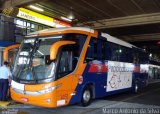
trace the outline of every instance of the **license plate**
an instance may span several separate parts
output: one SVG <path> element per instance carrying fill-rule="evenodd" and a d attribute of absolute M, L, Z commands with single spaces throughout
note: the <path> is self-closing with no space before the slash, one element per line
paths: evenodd
<path fill-rule="evenodd" d="M 21 98 L 22 101 L 27 102 L 28 102 L 28 98 Z"/>

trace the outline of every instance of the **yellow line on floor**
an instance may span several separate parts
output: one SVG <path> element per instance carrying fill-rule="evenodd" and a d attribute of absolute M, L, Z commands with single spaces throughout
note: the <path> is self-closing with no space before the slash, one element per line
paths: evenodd
<path fill-rule="evenodd" d="M 4 101 L 0 101 L 0 106 L 4 107 L 2 106 L 7 106 L 11 103 L 10 102 Z"/>

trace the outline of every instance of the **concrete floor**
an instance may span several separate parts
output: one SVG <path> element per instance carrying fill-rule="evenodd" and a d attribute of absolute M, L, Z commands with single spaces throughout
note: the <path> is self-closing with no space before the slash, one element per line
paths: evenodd
<path fill-rule="evenodd" d="M 130 113 L 133 114 L 131 111 L 135 110 L 136 108 L 135 113 L 147 114 L 146 113 L 150 114 L 154 113 L 155 114 L 160 114 L 160 83 L 153 83 L 155 84 L 151 84 L 148 86 L 141 92 L 137 94 L 135 94 L 128 92 L 111 96 L 99 99 L 93 100 L 92 104 L 90 106 L 86 107 L 82 107 L 78 105 L 73 105 L 64 107 L 56 108 L 46 108 L 38 107 L 30 105 L 19 104 L 8 106 L 6 110 L 6 108 L 0 109 L 1 110 L 0 113 L 4 114 L 8 113 L 6 114 L 105 114 L 103 113 L 110 114 L 115 114 L 118 109 L 123 109 L 118 113 L 125 114 L 121 111 L 125 111 L 127 109 L 129 109 Z"/>

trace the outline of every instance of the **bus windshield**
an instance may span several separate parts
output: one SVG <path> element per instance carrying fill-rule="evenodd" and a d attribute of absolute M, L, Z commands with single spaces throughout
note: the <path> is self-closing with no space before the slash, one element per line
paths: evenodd
<path fill-rule="evenodd" d="M 13 71 L 13 80 L 23 83 L 42 83 L 45 81 L 47 82 L 52 80 L 52 81 L 56 79 L 56 60 L 50 60 L 50 48 L 52 44 L 58 41 L 65 40 L 76 41 L 80 49 L 78 56 L 79 56 L 85 41 L 86 40 L 81 39 L 79 39 L 79 36 L 82 36 L 78 34 L 66 34 L 64 35 L 59 35 L 46 37 L 36 38 L 29 38 L 24 40 L 19 50 L 15 63 Z M 85 38 L 86 39 L 86 35 Z"/>

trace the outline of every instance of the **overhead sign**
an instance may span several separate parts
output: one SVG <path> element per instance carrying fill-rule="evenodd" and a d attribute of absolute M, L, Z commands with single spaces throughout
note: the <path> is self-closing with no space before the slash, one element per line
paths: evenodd
<path fill-rule="evenodd" d="M 55 27 L 68 27 L 72 26 L 68 23 L 61 21 L 55 19 L 44 15 L 40 14 L 24 8 L 19 8 L 19 13 L 18 11 L 17 17 L 18 17 L 32 21 L 43 24 L 48 26 Z"/>

